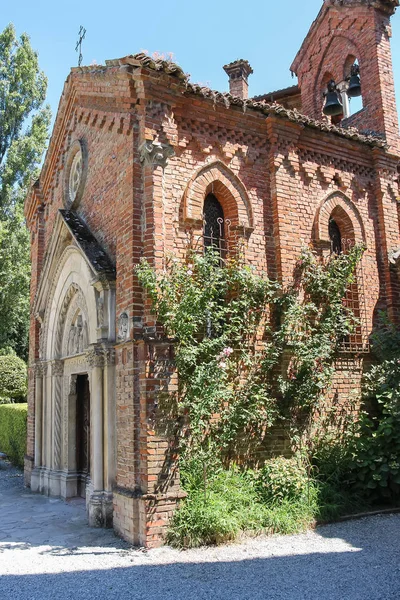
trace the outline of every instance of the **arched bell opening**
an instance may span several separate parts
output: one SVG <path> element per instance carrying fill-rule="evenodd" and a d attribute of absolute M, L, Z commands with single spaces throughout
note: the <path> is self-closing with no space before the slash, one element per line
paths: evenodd
<path fill-rule="evenodd" d="M 343 74 L 343 86 L 342 97 L 345 110 L 344 118 L 346 118 L 351 116 L 363 109 L 363 101 L 361 83 L 361 71 L 359 62 L 356 56 L 351 53 L 346 59 L 344 63 Z"/>

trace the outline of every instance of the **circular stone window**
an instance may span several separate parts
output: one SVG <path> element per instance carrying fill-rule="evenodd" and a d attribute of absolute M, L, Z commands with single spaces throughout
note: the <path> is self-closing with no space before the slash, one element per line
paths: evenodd
<path fill-rule="evenodd" d="M 86 176 L 87 161 L 85 148 L 81 140 L 74 141 L 69 150 L 67 158 L 65 178 L 65 205 L 68 209 L 77 207 L 81 199 L 84 187 Z"/>

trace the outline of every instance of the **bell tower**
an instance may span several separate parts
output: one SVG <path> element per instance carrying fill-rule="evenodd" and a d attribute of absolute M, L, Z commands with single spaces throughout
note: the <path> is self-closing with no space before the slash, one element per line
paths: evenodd
<path fill-rule="evenodd" d="M 398 119 L 396 106 L 390 42 L 391 34 L 390 19 L 399 5 L 399 0 L 325 0 L 316 19 L 313 23 L 290 69 L 298 76 L 303 112 L 311 117 L 319 120 L 323 117 L 324 95 L 327 91 L 328 83 L 335 82 L 339 100 L 343 107 L 342 115 L 334 116 L 334 122 L 341 121 L 342 126 L 356 126 L 360 131 L 376 133 L 386 138 L 390 152 L 400 154 Z M 350 114 L 351 101 L 347 92 L 351 77 L 355 70 L 359 72 L 359 81 L 361 85 L 362 104 L 356 112 Z"/>

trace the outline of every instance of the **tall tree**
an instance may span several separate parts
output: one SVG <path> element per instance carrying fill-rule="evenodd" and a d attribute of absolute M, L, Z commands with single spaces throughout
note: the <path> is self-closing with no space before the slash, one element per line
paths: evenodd
<path fill-rule="evenodd" d="M 37 52 L 32 49 L 28 35 L 22 34 L 18 40 L 14 27 L 10 23 L 0 35 L 0 349 L 10 345 L 22 357 L 26 358 L 29 316 L 29 238 L 24 224 L 22 206 L 30 183 L 38 174 L 38 170 L 47 142 L 51 115 L 49 106 L 44 106 L 47 87 L 47 79 L 39 67 Z"/>

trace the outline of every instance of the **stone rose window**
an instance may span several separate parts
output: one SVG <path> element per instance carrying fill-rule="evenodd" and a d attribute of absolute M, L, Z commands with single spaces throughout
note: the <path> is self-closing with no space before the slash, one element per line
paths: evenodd
<path fill-rule="evenodd" d="M 84 144 L 81 140 L 75 140 L 69 150 L 66 163 L 65 186 L 65 199 L 64 204 L 67 209 L 75 208 L 79 205 L 83 192 L 85 183 L 87 167 L 87 155 Z"/>
<path fill-rule="evenodd" d="M 75 155 L 72 163 L 69 178 L 69 195 L 72 203 L 75 200 L 81 179 L 82 175 L 82 152 L 78 151 Z"/>

